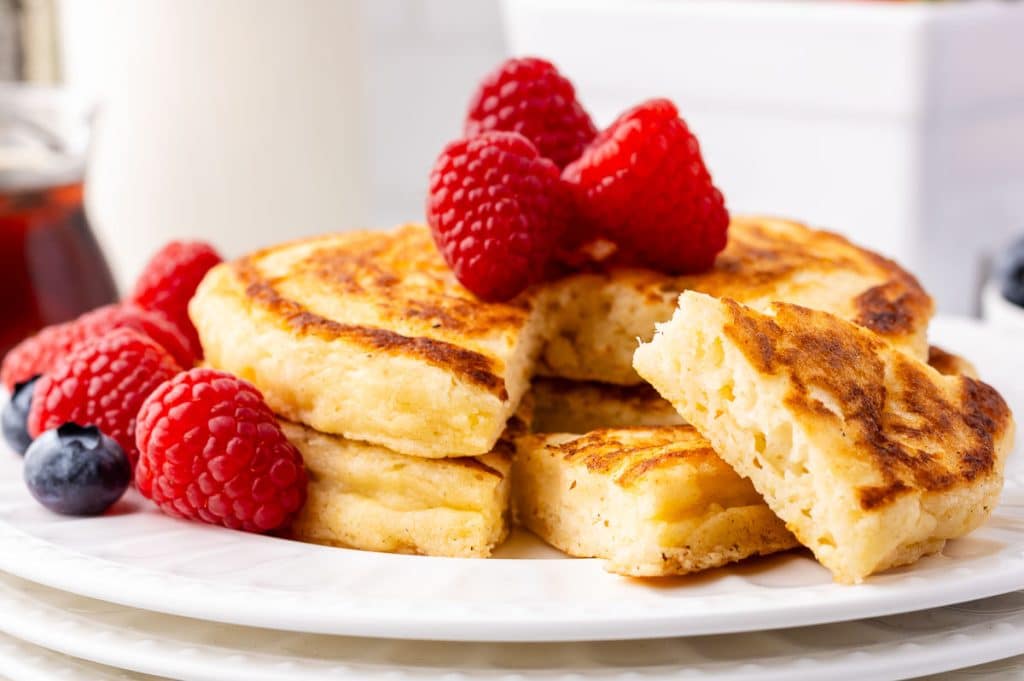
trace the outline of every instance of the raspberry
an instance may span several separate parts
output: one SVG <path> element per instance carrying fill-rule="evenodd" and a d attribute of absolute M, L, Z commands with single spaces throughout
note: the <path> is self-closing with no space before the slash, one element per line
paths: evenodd
<path fill-rule="evenodd" d="M 546 275 L 555 250 L 566 229 L 569 199 L 554 162 L 540 156 L 531 142 L 517 133 L 491 132 L 451 143 L 440 154 L 431 173 L 427 209 L 427 218 L 438 247 L 462 284 L 484 300 L 507 300 Z"/>
<path fill-rule="evenodd" d="M 23 341 L 9 351 L 0 367 L 0 379 L 9 391 L 16 384 L 48 370 L 65 355 L 81 342 L 98 337 L 114 329 L 129 328 L 148 336 L 166 349 L 182 367 L 191 367 L 196 359 L 188 347 L 188 342 L 174 326 L 160 315 L 131 305 L 123 304 L 113 304 L 96 309 L 70 322 L 47 327 L 35 335 Z"/>
<path fill-rule="evenodd" d="M 131 299 L 136 304 L 145 309 L 159 312 L 175 325 L 188 341 L 191 353 L 200 360 L 203 354 L 197 333 L 188 315 L 187 307 L 199 284 L 207 272 L 223 260 L 211 245 L 203 242 L 185 242 L 175 241 L 167 244 L 151 258 L 136 283 Z"/>
<path fill-rule="evenodd" d="M 146 397 L 163 382 L 182 370 L 165 349 L 148 337 L 131 329 L 121 328 L 79 344 L 44 375 L 36 385 L 28 420 L 29 433 L 35 437 L 48 430 L 69 422 L 84 426 L 94 425 L 121 446 L 133 464 L 139 458 L 135 444 L 135 428 L 138 411 Z"/>
<path fill-rule="evenodd" d="M 464 128 L 467 138 L 488 131 L 518 132 L 535 144 L 541 155 L 550 159 L 561 168 L 577 158 L 596 135 L 597 131 L 590 117 L 577 100 L 572 83 L 560 74 L 554 65 L 542 59 L 526 57 L 507 60 L 481 82 L 470 104 Z"/>
<path fill-rule="evenodd" d="M 136 439 L 141 456 L 135 475 L 138 490 L 170 515 L 255 532 L 267 532 L 285 525 L 305 502 L 307 478 L 301 455 L 285 437 L 273 413 L 256 387 L 228 373 L 198 367 L 173 377 L 152 393 L 140 410 Z"/>
<path fill-rule="evenodd" d="M 700 153 L 698 142 L 680 117 L 674 103 L 664 99 L 652 99 L 624 113 L 587 148 L 581 157 L 564 169 L 563 176 L 573 192 L 577 211 L 591 226 L 619 246 L 623 261 L 675 274 L 699 271 L 711 267 L 716 256 L 725 246 L 729 217 L 721 193 L 713 185 Z"/>

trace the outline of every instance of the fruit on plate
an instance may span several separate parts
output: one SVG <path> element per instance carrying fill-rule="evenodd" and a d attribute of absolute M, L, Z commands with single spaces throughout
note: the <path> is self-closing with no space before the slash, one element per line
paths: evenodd
<path fill-rule="evenodd" d="M 489 131 L 507 131 L 521 134 L 532 142 L 541 154 L 562 168 L 580 156 L 585 146 L 591 142 L 598 132 L 589 115 L 576 98 L 574 86 L 548 61 L 533 57 L 509 58 L 482 80 L 472 98 L 463 128 L 467 138 Z"/>
<path fill-rule="evenodd" d="M 172 241 L 159 250 L 150 260 L 136 282 L 131 299 L 138 306 L 161 314 L 176 327 L 187 340 L 192 354 L 197 358 L 202 358 L 202 350 L 197 333 L 188 316 L 188 304 L 197 287 L 207 272 L 222 261 L 221 257 L 209 243 L 198 241 Z"/>
<path fill-rule="evenodd" d="M 712 266 L 718 253 L 725 248 L 729 217 L 721 192 L 713 185 L 695 137 L 681 118 L 674 104 L 666 99 L 652 99 L 625 112 L 590 144 L 581 157 L 564 169 L 563 176 L 573 193 L 576 208 L 584 224 L 616 244 L 622 252 L 621 261 L 672 274 L 679 274 L 702 271 Z"/>
<path fill-rule="evenodd" d="M 33 439 L 28 430 L 27 421 L 36 384 L 40 376 L 34 376 L 26 381 L 17 383 L 10 400 L 4 406 L 0 419 L 3 435 L 10 447 L 17 453 L 23 455 L 31 443 Z"/>
<path fill-rule="evenodd" d="M 78 516 L 91 516 L 103 513 L 123 495 L 131 480 L 131 466 L 128 458 L 118 443 L 94 426 L 81 426 L 74 423 L 66 423 L 54 429 L 46 431 L 33 441 L 25 455 L 23 475 L 30 492 L 44 507 L 60 514 Z"/>
<path fill-rule="evenodd" d="M 306 497 L 307 476 L 300 453 L 285 437 L 276 418 L 255 386 L 228 373 L 199 367 L 180 374 L 160 385 L 140 408 L 136 439 L 141 456 L 135 473 L 138 490 L 168 515 L 255 532 L 268 532 L 284 526 L 302 506 Z"/>
<path fill-rule="evenodd" d="M 581 269 L 603 269 L 607 264 L 647 268 L 676 276 L 708 270 L 725 247 L 729 218 L 721 192 L 713 185 L 696 139 L 670 100 L 653 98 L 626 111 L 600 134 L 576 98 L 574 86 L 546 60 L 526 57 L 506 60 L 482 81 L 472 100 L 464 127 L 466 138 L 450 143 L 440 154 L 431 173 L 426 216 L 439 250 L 462 284 L 484 301 L 510 300 L 531 285 Z"/>
<path fill-rule="evenodd" d="M 518 133 L 488 132 L 475 137 L 458 140 L 446 146 L 437 160 L 430 177 L 427 216 L 436 244 L 461 283 L 483 300 L 506 300 L 544 279 L 568 223 L 568 198 L 555 163 L 541 156 L 530 141 Z"/>
<path fill-rule="evenodd" d="M 114 329 L 128 328 L 148 336 L 171 354 L 181 367 L 191 367 L 196 359 L 188 346 L 188 342 L 176 328 L 161 315 L 140 308 L 134 305 L 121 303 L 100 307 L 70 322 L 50 326 L 21 342 L 6 355 L 0 368 L 0 378 L 7 389 L 11 390 L 16 383 L 46 372 L 77 345 Z"/>
<path fill-rule="evenodd" d="M 37 384 L 28 420 L 29 433 L 34 436 L 67 422 L 96 425 L 121 446 L 133 464 L 138 458 L 134 435 L 137 413 L 146 397 L 160 384 L 182 370 L 166 350 L 150 338 L 131 329 L 121 328 L 80 344 L 61 359 Z"/>

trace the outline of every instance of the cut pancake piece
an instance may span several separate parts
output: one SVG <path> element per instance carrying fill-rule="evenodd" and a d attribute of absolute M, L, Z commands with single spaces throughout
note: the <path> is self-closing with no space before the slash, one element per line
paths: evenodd
<path fill-rule="evenodd" d="M 742 479 L 713 452 L 708 442 L 688 425 L 654 428 L 625 428 L 596 430 L 586 434 L 537 434 L 518 439 L 513 474 L 513 492 L 517 521 L 555 547 L 573 556 L 605 558 L 608 571 L 629 576 L 679 575 L 715 567 L 755 555 L 765 555 L 799 545 L 746 479 Z"/>
<path fill-rule="evenodd" d="M 400 454 L 381 446 L 349 440 L 287 421 L 280 421 L 287 438 L 300 450 L 309 474 L 307 502 L 291 527 L 292 536 L 300 541 L 373 551 L 455 557 L 487 557 L 507 536 L 509 527 L 510 475 L 513 450 L 511 437 L 525 432 L 526 426 L 515 416 L 491 453 L 478 457 L 431 459 Z"/>
<path fill-rule="evenodd" d="M 917 560 L 920 556 L 940 550 L 946 540 L 966 534 L 984 522 L 999 499 L 1005 458 L 1012 444 L 1014 424 L 1006 403 L 992 387 L 966 376 L 947 376 L 881 341 L 875 334 L 827 313 L 777 302 L 767 316 L 730 300 L 726 301 L 687 291 L 671 321 L 660 325 L 653 340 L 637 349 L 634 367 L 710 441 L 716 452 L 742 476 L 750 478 L 767 503 L 839 582 L 857 582 L 877 571 Z"/>
<path fill-rule="evenodd" d="M 729 228 L 729 243 L 709 272 L 677 277 L 635 268 L 576 274 L 531 289 L 510 302 L 481 302 L 460 285 L 438 252 L 426 227 L 411 225 L 389 232 L 351 232 L 277 245 L 210 270 L 189 307 L 209 365 L 236 374 L 257 386 L 276 413 L 324 432 L 384 446 L 409 455 L 434 458 L 483 454 L 491 450 L 536 373 L 627 385 L 642 383 L 631 364 L 637 337 L 650 338 L 655 323 L 670 318 L 680 291 L 693 289 L 741 300 L 757 307 L 778 299 L 828 310 L 874 330 L 895 345 L 924 358 L 932 302 L 913 277 L 894 264 L 837 236 L 782 219 L 735 218 Z"/>
<path fill-rule="evenodd" d="M 550 433 L 584 433 L 601 428 L 682 425 L 683 421 L 671 404 L 662 398 L 653 387 L 646 383 L 634 386 L 622 386 L 597 382 L 537 377 L 532 384 L 531 394 L 534 405 L 533 431 Z"/>

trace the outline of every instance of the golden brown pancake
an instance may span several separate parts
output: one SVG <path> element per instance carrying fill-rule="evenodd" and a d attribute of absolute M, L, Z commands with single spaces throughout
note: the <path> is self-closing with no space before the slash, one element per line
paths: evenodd
<path fill-rule="evenodd" d="M 1012 445 L 1014 427 L 1009 408 L 993 387 L 964 375 L 945 376 L 923 362 L 892 348 L 866 329 L 827 313 L 776 302 L 766 315 L 733 301 L 690 292 L 681 296 L 678 312 L 635 355 L 635 366 L 740 475 L 748 477 L 787 526 L 840 581 L 853 582 L 891 566 L 904 564 L 941 549 L 946 540 L 965 534 L 984 522 L 999 499 L 1005 458 Z"/>
<path fill-rule="evenodd" d="M 510 478 L 515 439 L 527 435 L 529 404 L 513 417 L 493 450 L 484 456 L 432 459 L 400 454 L 379 446 L 322 433 L 303 425 L 281 420 L 285 435 L 301 453 L 309 475 L 306 503 L 290 527 L 291 537 L 304 542 L 375 551 L 449 557 L 487 557 L 508 535 L 510 520 Z"/>
<path fill-rule="evenodd" d="M 892 262 L 858 248 L 843 238 L 786 221 L 766 218 L 736 218 L 730 227 L 729 244 L 710 272 L 678 278 L 635 268 L 575 275 L 533 289 L 506 303 L 483 303 L 461 286 L 441 259 L 425 227 L 407 226 L 391 232 L 354 232 L 279 245 L 212 269 L 189 306 L 209 364 L 254 382 L 277 413 L 327 433 L 378 444 L 402 453 L 427 457 L 478 455 L 491 450 L 535 373 L 628 385 L 641 382 L 630 364 L 637 337 L 649 338 L 656 323 L 670 317 L 679 291 L 693 289 L 736 298 L 760 309 L 778 299 L 824 309 L 872 329 L 896 346 L 925 358 L 925 335 L 933 304 L 914 279 Z"/>
<path fill-rule="evenodd" d="M 513 472 L 513 494 L 517 520 L 550 544 L 573 556 L 605 558 L 608 571 L 629 576 L 658 576 L 686 574 L 726 564 L 754 555 L 764 555 L 798 546 L 797 541 L 765 503 L 749 481 L 741 478 L 715 454 L 708 442 L 689 426 L 598 429 L 585 434 L 538 434 L 518 439 Z"/>
<path fill-rule="evenodd" d="M 976 369 L 973 364 L 964 358 L 949 352 L 937 346 L 929 346 L 928 364 L 941 373 L 945 375 L 962 375 L 974 378 L 978 378 L 978 374 Z"/>

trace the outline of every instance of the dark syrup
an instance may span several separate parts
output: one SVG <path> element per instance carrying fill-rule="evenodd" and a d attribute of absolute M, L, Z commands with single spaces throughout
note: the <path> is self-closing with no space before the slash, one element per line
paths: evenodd
<path fill-rule="evenodd" d="M 77 182 L 44 188 L 0 188 L 0 357 L 23 338 L 48 325 L 72 319 L 85 311 L 117 300 L 117 290 L 109 269 L 88 222 L 83 205 L 83 185 Z"/>

